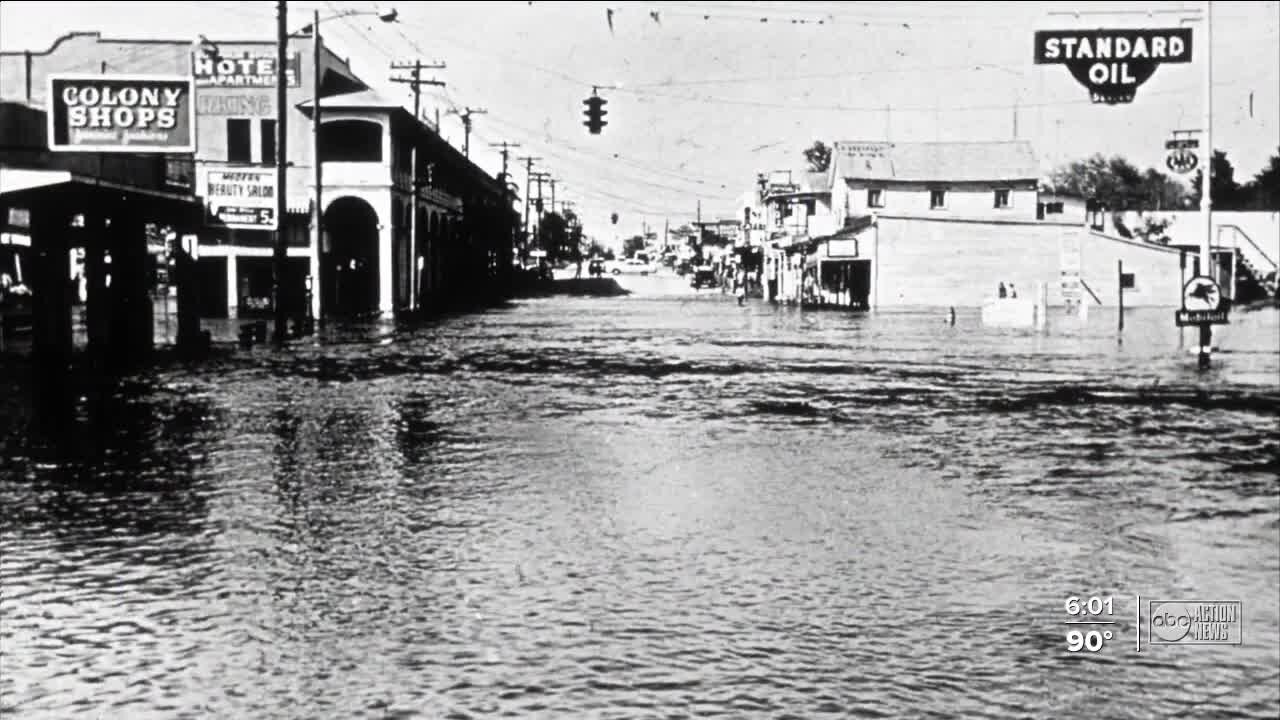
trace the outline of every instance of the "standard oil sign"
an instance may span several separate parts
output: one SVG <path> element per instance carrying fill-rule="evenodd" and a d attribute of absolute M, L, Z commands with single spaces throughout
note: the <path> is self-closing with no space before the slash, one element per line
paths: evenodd
<path fill-rule="evenodd" d="M 195 152 L 195 121 L 192 78 L 179 76 L 82 75 L 51 75 L 49 79 L 48 137 L 50 150 L 64 152 L 165 153 L 182 154 Z"/>
<path fill-rule="evenodd" d="M 1065 64 L 1074 77 L 1089 90 L 1093 102 L 1113 104 L 1132 102 L 1137 89 L 1151 77 L 1159 65 L 1167 63 L 1190 63 L 1192 56 L 1192 30 L 1188 28 L 1157 29 L 1143 29 L 1039 31 L 1035 33 L 1035 64 Z"/>

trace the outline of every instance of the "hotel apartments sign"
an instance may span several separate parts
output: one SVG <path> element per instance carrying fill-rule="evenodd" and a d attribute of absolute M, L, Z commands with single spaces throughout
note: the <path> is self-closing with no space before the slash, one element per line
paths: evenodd
<path fill-rule="evenodd" d="M 210 225 L 237 229 L 274 230 L 276 226 L 276 181 L 274 168 L 221 168 L 205 167 L 197 194 L 203 196 L 207 210 L 207 217 Z"/>
<path fill-rule="evenodd" d="M 182 76 L 118 75 L 72 75 L 56 74 L 49 77 L 48 106 L 47 114 L 49 150 L 58 152 L 149 153 L 183 154 L 195 152 L 195 118 L 192 79 Z"/>
<path fill-rule="evenodd" d="M 1192 28 L 1167 29 L 1067 30 L 1039 31 L 1035 33 L 1035 64 L 1065 64 L 1073 76 L 1090 91 L 1092 102 L 1114 104 L 1132 102 L 1137 89 L 1151 77 L 1159 65 L 1169 63 L 1190 63 L 1192 58 Z"/>
<path fill-rule="evenodd" d="M 277 58 L 274 53 L 246 53 L 240 55 L 214 58 L 204 54 L 193 54 L 193 72 L 197 88 L 275 88 Z M 297 87 L 301 85 L 299 72 L 300 56 L 296 53 L 289 57 L 286 69 L 287 87 Z"/>

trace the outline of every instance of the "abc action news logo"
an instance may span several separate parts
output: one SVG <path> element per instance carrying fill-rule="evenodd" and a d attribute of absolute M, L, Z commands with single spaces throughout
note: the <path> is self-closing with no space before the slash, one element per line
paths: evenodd
<path fill-rule="evenodd" d="M 1238 601 L 1183 601 L 1150 601 L 1148 612 L 1149 639 L 1152 644 L 1167 644 L 1239 645 L 1242 641 L 1242 603 Z"/>

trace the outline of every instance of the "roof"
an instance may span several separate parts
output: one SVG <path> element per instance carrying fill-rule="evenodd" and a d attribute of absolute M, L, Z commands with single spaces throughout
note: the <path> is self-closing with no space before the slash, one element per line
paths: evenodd
<path fill-rule="evenodd" d="M 402 108 L 402 102 L 391 99 L 375 90 L 370 89 L 321 98 L 321 108 L 368 109 L 384 109 Z M 296 105 L 300 108 L 310 109 L 313 103 L 310 98 Z"/>
<path fill-rule="evenodd" d="M 838 142 L 834 144 L 832 166 L 835 174 L 847 180 L 891 180 L 905 182 L 964 182 L 1038 180 L 1041 174 L 1031 144 L 1024 141 L 988 142 L 875 143 L 871 142 Z"/>

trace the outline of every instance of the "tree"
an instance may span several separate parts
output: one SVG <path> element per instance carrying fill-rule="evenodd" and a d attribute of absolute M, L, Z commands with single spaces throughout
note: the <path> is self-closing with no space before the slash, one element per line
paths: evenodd
<path fill-rule="evenodd" d="M 809 165 L 809 169 L 814 172 L 825 172 L 830 168 L 831 154 L 831 149 L 821 141 L 815 141 L 813 145 L 804 151 L 803 153 Z"/>
<path fill-rule="evenodd" d="M 645 240 L 643 236 L 639 235 L 635 235 L 624 240 L 623 249 L 623 255 L 626 257 L 634 256 L 635 252 L 643 251 L 645 247 Z"/>
<path fill-rule="evenodd" d="M 547 253 L 547 259 L 552 265 L 568 258 L 570 253 L 567 249 L 568 237 L 567 224 L 563 216 L 554 212 L 543 214 L 539 229 L 539 239 L 541 248 Z"/>
<path fill-rule="evenodd" d="M 1106 157 L 1096 154 L 1086 159 L 1075 161 L 1054 171 L 1050 177 L 1056 190 L 1100 202 L 1113 211 L 1170 209 L 1185 206 L 1186 190 L 1182 183 L 1153 168 L 1143 172 L 1120 156 Z"/>
<path fill-rule="evenodd" d="M 1233 210 L 1240 209 L 1245 200 L 1243 189 L 1234 179 L 1234 168 L 1228 159 L 1225 151 L 1214 150 L 1211 161 L 1211 197 L 1213 208 L 1217 210 Z M 1191 199 L 1194 206 L 1199 206 L 1203 177 L 1203 167 L 1195 173 L 1192 183 Z"/>
<path fill-rule="evenodd" d="M 1247 197 L 1248 209 L 1261 210 L 1280 211 L 1280 148 L 1277 153 L 1271 157 L 1268 164 L 1243 189 L 1241 193 Z"/>

